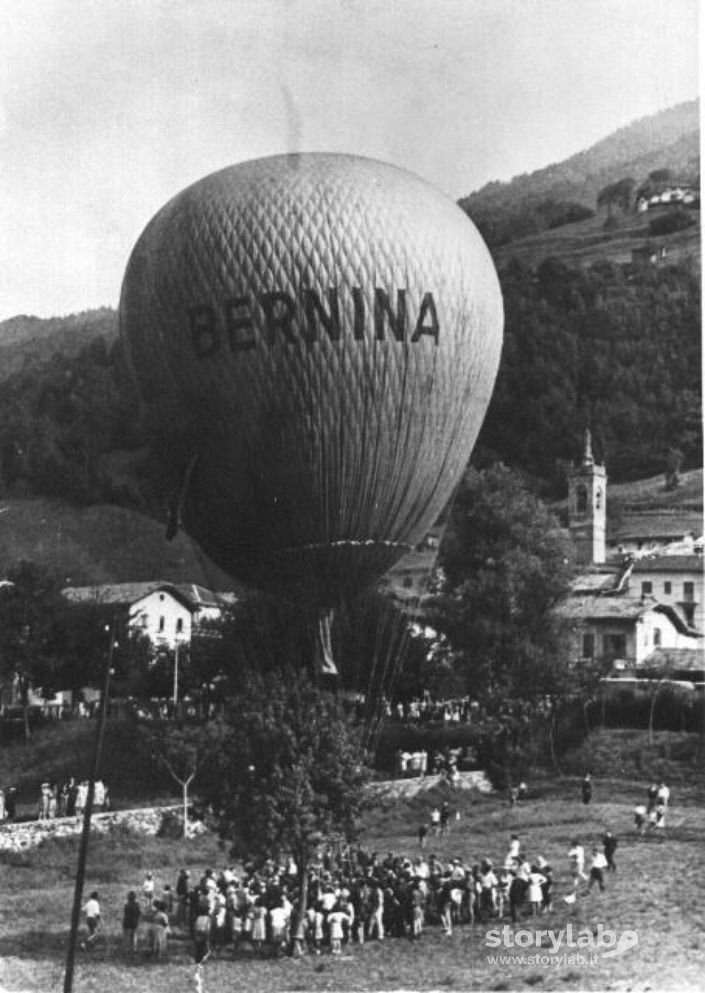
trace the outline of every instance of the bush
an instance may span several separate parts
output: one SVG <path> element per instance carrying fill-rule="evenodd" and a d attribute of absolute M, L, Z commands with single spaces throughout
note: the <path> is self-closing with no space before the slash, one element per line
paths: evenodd
<path fill-rule="evenodd" d="M 700 735 L 694 733 L 661 731 L 654 734 L 654 744 L 650 743 L 648 731 L 622 728 L 618 729 L 599 729 L 592 733 L 582 746 L 567 753 L 563 758 L 562 765 L 568 774 L 583 775 L 586 769 L 590 769 L 593 775 L 598 777 L 650 781 L 663 779 L 670 782 L 689 782 L 698 777 L 703 743 Z"/>
<path fill-rule="evenodd" d="M 689 213 L 682 209 L 676 209 L 667 212 L 653 218 L 649 223 L 649 232 L 653 235 L 666 235 L 681 230 L 685 229 L 695 224 L 695 218 Z"/>

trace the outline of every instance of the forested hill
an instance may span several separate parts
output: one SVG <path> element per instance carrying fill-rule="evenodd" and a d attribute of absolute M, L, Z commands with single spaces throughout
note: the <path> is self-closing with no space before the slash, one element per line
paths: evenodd
<path fill-rule="evenodd" d="M 473 219 L 491 245 L 499 245 L 536 232 L 567 215 L 569 219 L 576 220 L 586 217 L 579 212 L 594 210 L 601 190 L 624 177 L 630 177 L 638 184 L 643 183 L 653 171 L 667 168 L 679 182 L 699 183 L 700 122 L 699 117 L 699 101 L 691 101 L 639 120 L 615 132 L 588 149 L 580 152 L 563 161 L 515 178 L 508 182 L 492 182 L 460 200 L 460 204 Z"/>
<path fill-rule="evenodd" d="M 30 369 L 49 360 L 57 353 L 68 357 L 75 357 L 86 346 L 100 338 L 110 345 L 117 337 L 117 313 L 109 307 L 66 316 L 43 319 L 33 316 L 22 315 L 0 322 L 0 382 L 23 369 Z"/>

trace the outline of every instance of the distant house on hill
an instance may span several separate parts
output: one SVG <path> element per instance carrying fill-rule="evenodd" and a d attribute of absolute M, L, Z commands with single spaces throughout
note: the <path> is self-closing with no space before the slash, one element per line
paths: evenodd
<path fill-rule="evenodd" d="M 124 618 L 130 631 L 146 636 L 156 648 L 172 649 L 181 644 L 189 644 L 197 630 L 222 617 L 224 609 L 235 602 L 234 594 L 227 593 L 215 593 L 195 584 L 175 584 L 155 581 L 144 583 L 126 583 L 66 588 L 63 592 L 68 602 L 78 605 L 99 607 Z"/>
<path fill-rule="evenodd" d="M 632 249 L 632 263 L 635 265 L 654 265 L 666 261 L 668 253 L 666 247 L 662 245 L 658 245 L 646 244 L 647 245 L 638 246 Z"/>
<path fill-rule="evenodd" d="M 697 540 L 703 534 L 703 517 L 702 512 L 687 509 L 659 510 L 640 510 L 624 512 L 619 519 L 607 522 L 607 558 L 613 558 L 619 556 L 653 553 L 677 544 L 689 547 L 690 554 L 699 554 Z"/>

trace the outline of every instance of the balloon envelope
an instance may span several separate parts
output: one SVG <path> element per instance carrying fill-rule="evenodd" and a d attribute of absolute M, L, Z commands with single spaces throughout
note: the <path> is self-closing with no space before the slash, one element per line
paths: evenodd
<path fill-rule="evenodd" d="M 165 459 L 181 463 L 185 472 L 181 512 L 182 524 L 213 560 L 230 574 L 265 590 L 327 606 L 370 585 L 423 536 L 441 513 L 467 463 L 491 394 L 501 350 L 503 308 L 492 259 L 474 226 L 458 206 L 414 175 L 378 162 L 350 156 L 311 154 L 272 157 L 227 168 L 195 183 L 166 204 L 145 228 L 127 265 L 120 305 L 121 330 L 144 401 L 158 410 L 169 435 Z"/>

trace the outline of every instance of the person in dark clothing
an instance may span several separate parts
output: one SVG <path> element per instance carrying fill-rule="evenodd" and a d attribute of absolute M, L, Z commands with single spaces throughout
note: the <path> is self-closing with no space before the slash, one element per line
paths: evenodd
<path fill-rule="evenodd" d="M 607 862 L 607 868 L 611 871 L 616 871 L 616 865 L 614 861 L 614 854 L 618 845 L 618 840 L 609 830 L 604 833 L 602 840 L 605 858 Z"/>
<path fill-rule="evenodd" d="M 68 781 L 66 811 L 66 816 L 71 817 L 76 815 L 76 804 L 78 792 L 78 786 L 73 776 Z"/>
<path fill-rule="evenodd" d="M 528 888 L 528 881 L 515 875 L 509 886 L 509 894 L 510 914 L 512 922 L 517 922 L 519 915 L 519 909 L 525 900 Z"/>
<path fill-rule="evenodd" d="M 123 913 L 123 938 L 125 951 L 132 956 L 136 950 L 136 940 L 137 930 L 141 916 L 141 909 L 137 901 L 135 891 L 130 891 L 127 895 L 127 900 L 124 906 Z"/>
<path fill-rule="evenodd" d="M 582 783 L 582 801 L 584 805 L 588 805 L 590 803 L 592 796 L 592 782 L 590 773 L 586 773 Z"/>

